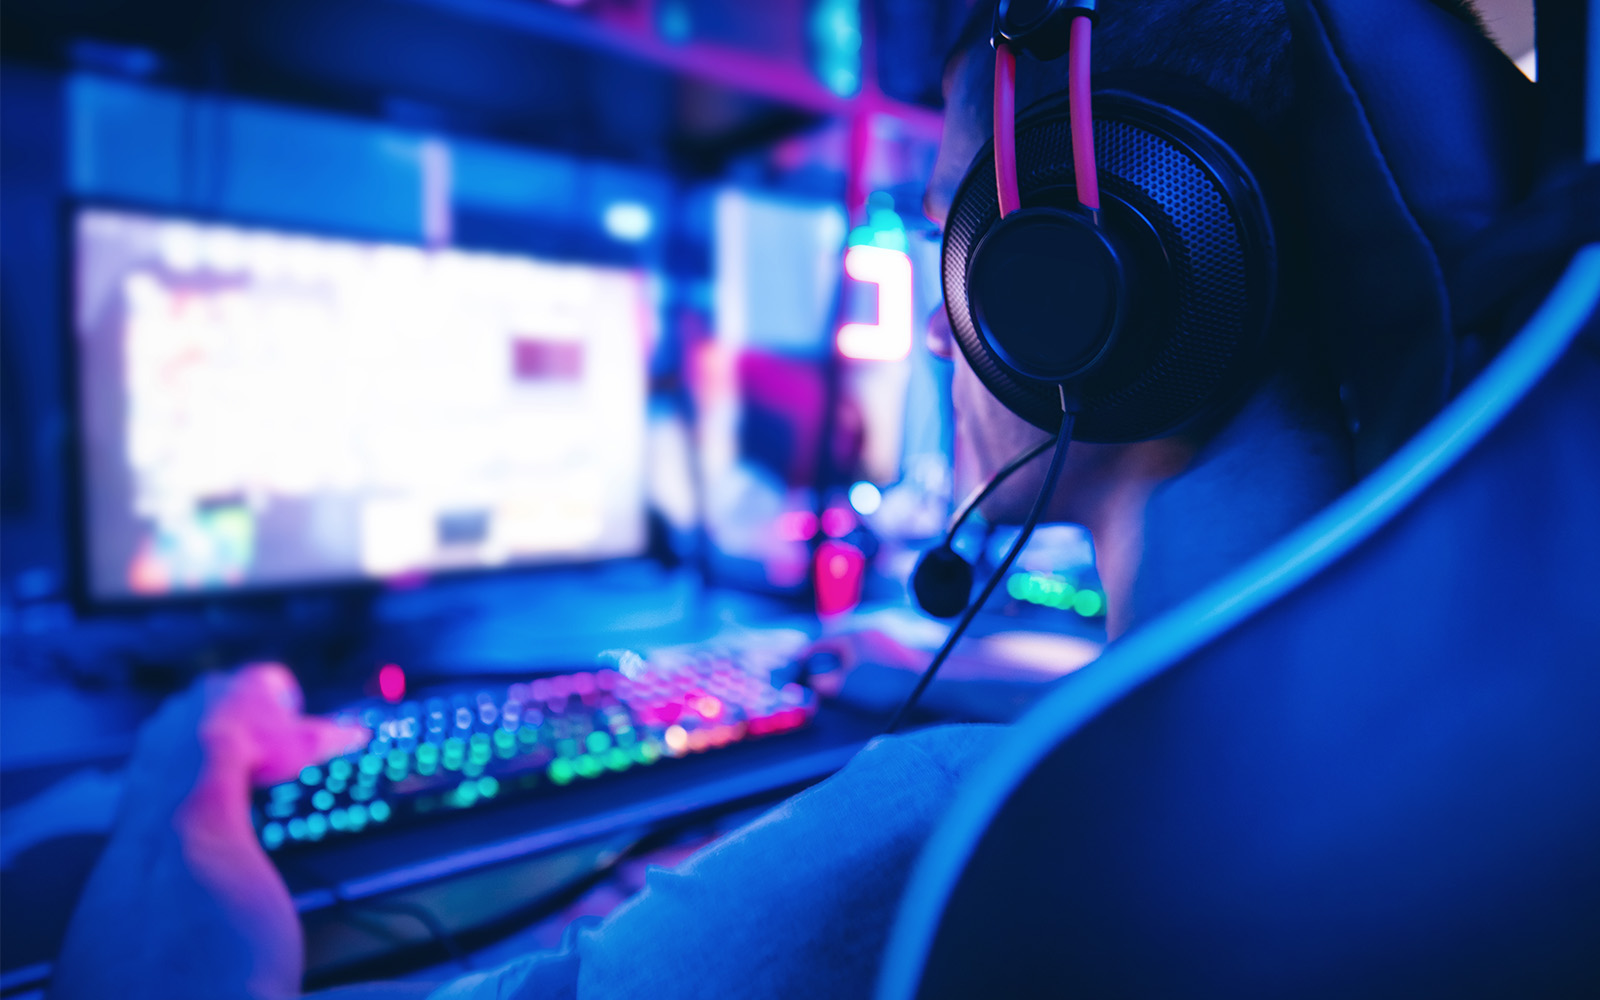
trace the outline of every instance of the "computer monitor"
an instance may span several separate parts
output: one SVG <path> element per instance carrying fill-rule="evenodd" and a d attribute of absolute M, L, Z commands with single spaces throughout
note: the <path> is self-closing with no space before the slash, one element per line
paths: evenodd
<path fill-rule="evenodd" d="M 87 206 L 75 212 L 75 346 L 87 597 L 108 602 L 409 577 L 441 571 L 630 556 L 645 548 L 646 365 L 657 322 L 651 280 L 642 271 L 387 243 L 336 239 Z"/>

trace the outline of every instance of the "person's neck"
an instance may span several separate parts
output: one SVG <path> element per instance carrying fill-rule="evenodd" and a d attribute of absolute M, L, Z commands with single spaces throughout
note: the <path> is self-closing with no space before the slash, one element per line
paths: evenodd
<path fill-rule="evenodd" d="M 1191 453 L 1175 444 L 1133 450 L 1117 485 L 1085 520 L 1095 542 L 1097 568 L 1107 597 L 1108 633 L 1114 640 L 1138 624 L 1160 615 L 1261 551 L 1343 491 L 1353 480 L 1348 440 L 1333 413 L 1319 413 L 1299 400 L 1283 380 L 1273 380 L 1256 393 L 1233 420 L 1199 451 Z"/>

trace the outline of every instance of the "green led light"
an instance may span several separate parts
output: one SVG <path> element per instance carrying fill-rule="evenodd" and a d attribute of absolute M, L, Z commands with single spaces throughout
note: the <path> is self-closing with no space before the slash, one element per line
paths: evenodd
<path fill-rule="evenodd" d="M 416 755 L 417 772 L 424 776 L 431 776 L 437 769 L 439 753 L 437 747 L 431 744 L 424 744 L 419 746 Z"/>
<path fill-rule="evenodd" d="M 333 807 L 335 800 L 333 794 L 324 789 L 315 793 L 312 798 L 312 803 L 315 808 L 319 810 L 327 810 Z"/>
<path fill-rule="evenodd" d="M 490 739 L 488 735 L 480 732 L 472 735 L 470 739 L 470 746 L 475 751 L 481 748 L 485 750 L 489 748 Z"/>
<path fill-rule="evenodd" d="M 502 728 L 496 731 L 493 737 L 493 741 L 496 747 L 509 747 L 514 745 L 514 736 L 511 731 Z"/>
<path fill-rule="evenodd" d="M 308 786 L 317 786 L 321 784 L 323 780 L 323 773 L 320 767 L 313 765 L 304 768 L 300 774 L 300 781 Z"/>
<path fill-rule="evenodd" d="M 261 832 L 262 843 L 267 850 L 274 850 L 281 846 L 285 838 L 285 830 L 283 826 L 275 822 L 265 824 Z"/>
<path fill-rule="evenodd" d="M 451 794 L 451 805 L 457 808 L 468 808 L 475 804 L 479 795 L 479 791 L 476 781 L 464 781 Z"/>
<path fill-rule="evenodd" d="M 1094 617 L 1100 614 L 1104 608 L 1104 599 L 1100 593 L 1090 590 L 1079 591 L 1073 607 L 1079 615 L 1086 617 Z"/>
<path fill-rule="evenodd" d="M 556 748 L 558 756 L 565 758 L 575 758 L 578 754 L 578 745 L 576 740 L 568 738 L 564 738 L 557 741 Z"/>
<path fill-rule="evenodd" d="M 536 744 L 538 740 L 538 731 L 536 727 L 528 724 L 524 724 L 519 729 L 517 733 L 517 737 L 520 742 L 529 746 Z"/>
<path fill-rule="evenodd" d="M 384 823 L 391 815 L 391 807 L 383 800 L 379 799 L 372 802 L 368 809 L 369 816 L 374 823 Z"/>
<path fill-rule="evenodd" d="M 336 779 L 342 781 L 347 781 L 353 773 L 353 767 L 349 760 L 341 758 L 333 761 L 328 765 L 328 772 L 330 779 Z"/>
<path fill-rule="evenodd" d="M 602 754 L 611 748 L 611 738 L 606 732 L 597 730 L 592 732 L 586 737 L 585 744 L 589 752 L 595 754 Z"/>
<path fill-rule="evenodd" d="M 619 747 L 614 747 L 605 754 L 604 761 L 607 768 L 616 772 L 621 772 L 632 766 L 633 760 L 625 750 Z"/>
<path fill-rule="evenodd" d="M 498 780 L 491 776 L 486 776 L 479 779 L 477 783 L 477 789 L 478 793 L 482 798 L 487 799 L 492 798 L 499 793 L 500 787 Z"/>
<path fill-rule="evenodd" d="M 376 754 L 366 754 L 361 759 L 359 763 L 359 769 L 362 774 L 368 776 L 374 776 L 379 773 L 383 766 L 383 762 L 381 756 Z"/>
<path fill-rule="evenodd" d="M 868 195 L 866 221 L 849 232 L 847 246 L 869 245 L 904 252 L 910 250 L 904 222 L 895 210 L 894 196 L 886 191 L 875 191 Z M 846 67 L 846 73 L 838 77 L 838 81 L 852 92 L 857 88 L 859 78 L 855 70 Z"/>
<path fill-rule="evenodd" d="M 594 778 L 603 772 L 604 768 L 601 762 L 595 757 L 587 753 L 578 757 L 574 763 L 574 768 L 579 775 L 585 778 Z"/>
<path fill-rule="evenodd" d="M 1061 610 L 1073 610 L 1085 617 L 1092 617 L 1101 613 L 1104 607 L 1103 595 L 1093 591 L 1081 590 L 1065 579 L 1051 574 L 1030 573 L 1014 575 L 1007 580 L 1007 592 L 1016 599 Z"/>
<path fill-rule="evenodd" d="M 547 769 L 548 776 L 552 782 L 558 785 L 566 785 L 574 779 L 574 769 L 571 761 L 565 758 L 558 757 L 551 762 Z"/>
<path fill-rule="evenodd" d="M 443 748 L 444 755 L 447 761 L 450 757 L 460 758 L 464 754 L 465 748 L 465 743 L 459 737 L 450 737 L 445 742 Z"/>
<path fill-rule="evenodd" d="M 474 760 L 470 760 L 462 767 L 462 774 L 467 777 L 474 778 L 483 774 L 486 768 L 485 762 Z"/>
<path fill-rule="evenodd" d="M 641 763 L 647 765 L 652 764 L 660 759 L 661 753 L 659 744 L 652 739 L 638 744 L 633 748 L 636 758 Z"/>
<path fill-rule="evenodd" d="M 404 750 L 396 749 L 389 752 L 386 759 L 387 766 L 392 769 L 407 769 L 409 765 L 409 756 Z"/>
<path fill-rule="evenodd" d="M 623 725 L 615 729 L 614 735 L 617 745 L 626 747 L 634 745 L 637 736 L 631 726 Z"/>

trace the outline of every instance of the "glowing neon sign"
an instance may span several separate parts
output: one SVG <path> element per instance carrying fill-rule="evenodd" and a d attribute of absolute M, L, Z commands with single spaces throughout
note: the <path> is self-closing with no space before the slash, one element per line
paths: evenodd
<path fill-rule="evenodd" d="M 905 252 L 871 245 L 856 245 L 848 248 L 845 257 L 845 272 L 851 279 L 877 285 L 879 290 L 878 319 L 876 323 L 849 323 L 842 326 L 837 335 L 838 350 L 844 357 L 860 360 L 896 361 L 906 358 L 912 348 L 913 325 L 913 292 L 911 259 Z"/>

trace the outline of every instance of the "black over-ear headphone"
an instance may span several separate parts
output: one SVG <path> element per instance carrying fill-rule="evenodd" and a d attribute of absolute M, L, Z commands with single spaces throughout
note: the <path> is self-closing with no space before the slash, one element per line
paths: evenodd
<path fill-rule="evenodd" d="M 1057 436 L 1005 466 L 958 512 L 943 542 L 925 554 L 911 580 L 920 606 L 940 618 L 964 613 L 890 727 L 910 708 L 1027 541 L 1050 497 L 1069 439 L 1122 444 L 1171 434 L 1225 409 L 1249 385 L 1265 356 L 1279 280 L 1279 252 L 1260 170 L 1266 147 L 1242 113 L 1198 88 L 1147 74 L 1107 79 L 1091 93 L 1089 50 L 1096 0 L 999 0 L 995 15 L 995 137 L 977 156 L 957 191 L 946 222 L 942 261 L 945 302 L 952 331 L 968 364 L 990 392 L 1014 413 Z M 975 602 L 970 601 L 974 570 L 950 545 L 961 524 L 999 484 L 1053 444 L 1056 452 L 1040 496 L 1018 538 Z M 1015 118 L 1015 58 L 1019 50 L 1046 61 L 1068 55 L 1069 93 Z"/>
<path fill-rule="evenodd" d="M 996 119 L 997 139 L 978 154 L 954 198 L 945 227 L 942 284 L 951 327 L 968 363 L 990 392 L 1023 418 L 1053 433 L 1059 422 L 1057 384 L 1077 381 L 1081 407 L 1074 435 L 1085 442 L 1124 443 L 1170 434 L 1232 402 L 1262 358 L 1276 293 L 1278 249 L 1257 164 L 1247 164 L 1240 145 L 1261 161 L 1264 145 L 1241 114 L 1198 90 L 1160 77 L 1131 75 L 1103 84 L 1093 95 L 1092 140 L 1097 203 L 1085 207 L 1074 170 L 1072 118 L 1066 102 L 1054 100 L 1016 122 L 1014 155 L 1021 208 L 1000 216 L 995 150 L 1011 122 Z M 1092 18 L 1095 0 L 1001 0 L 995 17 L 998 51 L 1019 48 L 1049 59 L 1059 52 L 1060 21 Z M 1023 9 L 1047 8 L 1027 30 L 1011 26 Z M 1015 85 L 997 78 L 1000 90 Z"/>

